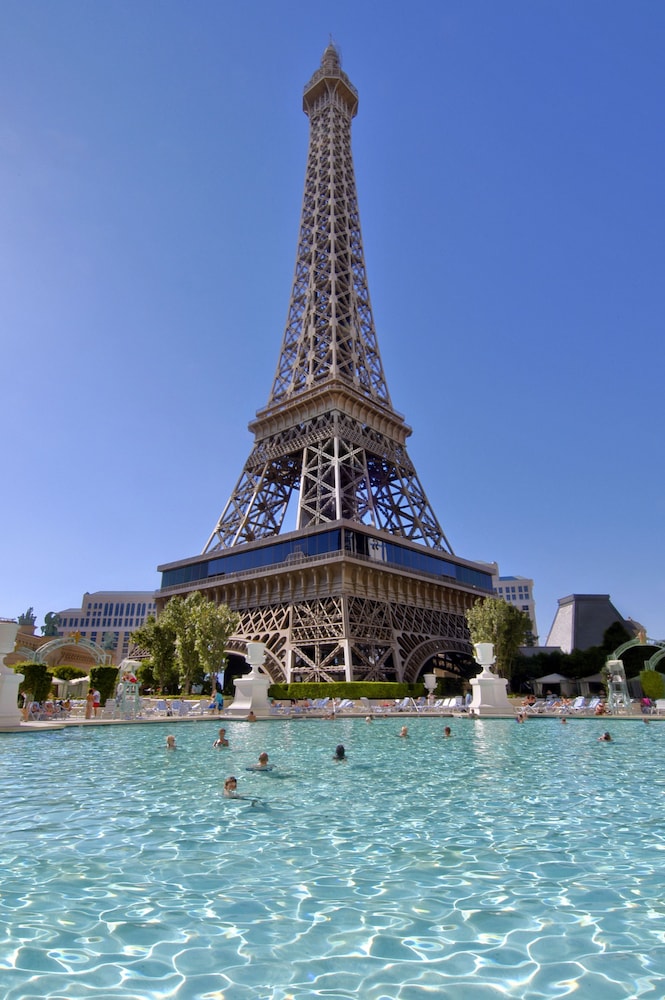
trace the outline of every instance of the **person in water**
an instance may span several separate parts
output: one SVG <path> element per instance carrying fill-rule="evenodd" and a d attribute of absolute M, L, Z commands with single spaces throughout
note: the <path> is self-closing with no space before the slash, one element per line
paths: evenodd
<path fill-rule="evenodd" d="M 266 769 L 270 766 L 269 763 L 269 756 L 267 752 L 263 752 L 259 755 L 257 767 L 261 769 Z"/>
<path fill-rule="evenodd" d="M 447 738 L 451 737 L 452 735 L 451 727 L 447 725 L 444 729 L 444 737 Z"/>
<path fill-rule="evenodd" d="M 337 762 L 347 762 L 348 760 L 345 753 L 345 749 L 344 745 L 340 744 L 336 747 L 333 760 Z"/>
<path fill-rule="evenodd" d="M 225 729 L 220 727 L 218 738 L 213 742 L 213 747 L 228 747 L 229 743 L 225 735 Z"/>
<path fill-rule="evenodd" d="M 612 741 L 612 738 L 609 732 L 605 731 L 598 739 L 598 741 L 603 741 L 607 742 Z"/>
<path fill-rule="evenodd" d="M 408 732 L 408 728 L 405 724 L 404 726 L 402 726 L 399 734 L 397 735 L 401 738 L 408 738 L 409 734 Z"/>
<path fill-rule="evenodd" d="M 223 789 L 223 796 L 228 797 L 235 798 L 239 797 L 237 790 L 237 780 L 235 776 L 230 776 L 225 779 Z"/>
<path fill-rule="evenodd" d="M 166 749 L 176 749 L 176 739 L 174 735 L 167 735 L 166 740 Z"/>
<path fill-rule="evenodd" d="M 250 708 L 250 710 L 247 717 L 247 721 L 250 722 L 256 722 L 257 718 L 254 712 Z"/>

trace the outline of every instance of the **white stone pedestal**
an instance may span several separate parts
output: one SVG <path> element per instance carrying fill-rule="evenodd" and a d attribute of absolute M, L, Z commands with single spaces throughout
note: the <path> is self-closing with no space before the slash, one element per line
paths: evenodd
<path fill-rule="evenodd" d="M 20 684 L 24 679 L 24 675 L 16 673 L 5 666 L 4 662 L 6 655 L 14 650 L 15 641 L 19 626 L 15 621 L 0 621 L 0 731 L 4 732 L 21 729 L 21 713 L 17 706 L 18 690 Z"/>
<path fill-rule="evenodd" d="M 238 678 L 234 681 L 235 693 L 234 699 L 230 706 L 224 710 L 224 716 L 246 717 L 252 710 L 257 718 L 265 718 L 270 716 L 270 704 L 266 693 L 271 682 L 269 677 L 259 669 L 265 658 L 265 643 L 248 643 L 246 661 L 251 665 L 252 669 L 248 675 Z"/>
<path fill-rule="evenodd" d="M 23 723 L 20 710 L 17 706 L 18 694 L 18 689 L 25 676 L 15 672 L 5 666 L 5 656 L 14 650 L 15 641 L 19 626 L 16 622 L 7 620 L 0 620 L 0 732 L 11 733 L 35 731 L 41 729 L 53 729 L 65 727 L 47 723 Z"/>
<path fill-rule="evenodd" d="M 476 658 L 483 668 L 481 672 L 470 681 L 473 693 L 472 700 L 469 706 L 469 714 L 481 717 L 513 717 L 515 713 L 507 696 L 507 681 L 499 677 L 492 672 L 491 667 L 495 661 L 493 643 L 477 643 L 474 648 L 476 652 Z"/>

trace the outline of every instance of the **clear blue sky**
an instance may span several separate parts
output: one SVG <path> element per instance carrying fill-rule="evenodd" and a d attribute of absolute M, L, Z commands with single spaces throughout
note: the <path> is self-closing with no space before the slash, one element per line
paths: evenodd
<path fill-rule="evenodd" d="M 0 329 L 2 446 L 0 616 L 13 617 L 33 604 L 40 624 L 46 612 L 79 604 L 84 591 L 155 588 L 156 565 L 200 553 L 253 445 L 246 424 L 267 400 L 280 348 L 293 271 L 308 135 L 300 97 L 332 33 L 361 101 L 353 142 L 368 274 L 381 353 L 394 405 L 414 429 L 409 451 L 445 532 L 459 556 L 499 562 L 502 573 L 534 577 L 540 639 L 545 639 L 559 598 L 571 593 L 609 593 L 620 612 L 644 622 L 651 637 L 665 638 L 665 475 L 663 421 L 665 226 L 665 5 L 651 0 L 448 0 L 405 4 L 154 0 L 3 0 L 0 39 Z"/>

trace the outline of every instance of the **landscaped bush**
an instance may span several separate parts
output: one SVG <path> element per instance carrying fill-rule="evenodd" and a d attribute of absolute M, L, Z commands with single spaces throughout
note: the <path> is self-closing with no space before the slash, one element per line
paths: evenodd
<path fill-rule="evenodd" d="M 40 702 L 44 701 L 48 696 L 51 688 L 52 676 L 46 664 L 31 661 L 13 665 L 14 672 L 24 674 L 24 679 L 19 686 L 19 694 L 25 694 L 29 696 L 29 700 Z"/>
<path fill-rule="evenodd" d="M 94 667 L 90 672 L 90 688 L 98 690 L 101 696 L 100 701 L 102 706 L 106 704 L 107 699 L 114 693 L 117 681 L 118 671 L 118 667 Z"/>
<path fill-rule="evenodd" d="M 640 672 L 639 677 L 644 695 L 654 701 L 665 698 L 665 676 L 655 670 L 644 670 Z"/>
<path fill-rule="evenodd" d="M 289 696 L 288 693 L 288 689 L 289 685 L 285 683 L 274 683 L 268 687 L 268 697 L 277 701 L 287 700 Z"/>
<path fill-rule="evenodd" d="M 79 668 L 73 666 L 63 665 L 58 665 L 57 670 L 57 676 L 63 680 L 69 681 L 86 676 L 86 672 Z"/>
<path fill-rule="evenodd" d="M 393 682 L 369 682 L 365 681 L 341 682 L 305 682 L 286 684 L 272 684 L 268 691 L 269 696 L 278 700 L 314 700 L 325 697 L 338 698 L 348 698 L 355 701 L 363 697 L 373 700 L 392 700 L 407 697 L 420 697 L 424 691 L 424 685 L 420 683 L 412 684 Z"/>

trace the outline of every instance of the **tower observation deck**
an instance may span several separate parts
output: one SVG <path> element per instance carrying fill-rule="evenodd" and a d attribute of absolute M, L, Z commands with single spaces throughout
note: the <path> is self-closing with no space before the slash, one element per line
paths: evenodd
<path fill-rule="evenodd" d="M 158 607 L 172 596 L 197 590 L 240 613 L 241 623 L 228 652 L 244 652 L 247 640 L 267 643 L 265 668 L 274 680 L 415 679 L 432 660 L 453 669 L 472 652 L 463 614 L 477 598 L 492 592 L 491 576 L 485 567 L 455 555 L 431 507 L 405 447 L 411 430 L 392 405 L 377 341 L 366 274 L 351 147 L 351 123 L 358 110 L 358 94 L 343 70 L 336 49 L 331 43 L 304 91 L 303 108 L 310 121 L 309 147 L 294 277 L 282 345 L 269 399 L 250 424 L 255 442 L 237 483 L 200 555 L 158 567 L 163 574 Z M 297 506 L 296 524 L 289 530 L 284 517 Z"/>

